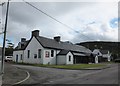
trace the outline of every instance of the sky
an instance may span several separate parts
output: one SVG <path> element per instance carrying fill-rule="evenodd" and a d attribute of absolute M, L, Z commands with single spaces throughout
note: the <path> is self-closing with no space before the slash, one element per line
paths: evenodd
<path fill-rule="evenodd" d="M 29 40 L 31 36 L 31 31 L 36 30 L 40 30 L 40 36 L 42 36 L 53 39 L 54 36 L 61 36 L 61 40 L 64 41 L 70 41 L 73 43 L 77 43 L 89 41 L 118 41 L 118 23 L 120 20 L 120 18 L 118 16 L 118 0 L 101 0 L 101 2 L 100 2 L 97 0 L 88 1 L 88 0 L 81 1 L 77 1 L 75 0 L 71 2 L 66 0 L 61 0 L 63 1 L 56 2 L 53 0 L 51 0 L 51 2 L 46 1 L 46 2 L 41 0 L 41 2 L 33 1 L 35 2 L 28 2 L 31 4 L 35 6 L 39 9 L 56 19 L 66 25 L 63 25 L 59 23 L 32 7 L 21 0 L 22 1 L 17 0 L 15 3 L 15 0 L 11 0 L 10 3 L 8 20 L 7 35 L 7 39 L 8 39 L 13 43 L 15 44 L 15 47 L 21 38 L 25 38 Z M 3 32 L 2 27 L 4 27 L 5 18 L 6 8 L 6 3 L 1 7 L 0 5 L 0 16 L 2 23 L 1 25 L 0 23 L 0 32 Z M 2 45 L 3 37 L 4 36 L 0 34 L 0 45 Z M 64 26 L 67 25 L 68 27 Z"/>

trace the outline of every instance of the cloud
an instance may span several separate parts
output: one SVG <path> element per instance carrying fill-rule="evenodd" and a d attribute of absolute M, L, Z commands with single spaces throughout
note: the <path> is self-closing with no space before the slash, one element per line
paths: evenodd
<path fill-rule="evenodd" d="M 37 2 L 31 2 L 31 3 L 43 11 L 47 13 L 63 23 L 69 26 L 71 28 L 68 28 L 53 20 L 42 13 L 38 11 L 30 6 L 23 2 L 13 2 L 11 3 L 10 4 L 9 15 L 8 28 L 7 33 L 7 37 L 12 40 L 15 44 L 19 42 L 21 37 L 25 37 L 28 39 L 29 39 L 31 35 L 31 31 L 35 29 L 39 29 L 40 31 L 40 35 L 50 38 L 52 38 L 55 36 L 59 35 L 61 36 L 63 41 L 64 41 L 68 40 L 73 42 L 74 43 L 83 41 L 87 41 L 92 40 L 89 38 L 92 38 L 94 40 L 98 40 L 117 41 L 118 36 L 117 38 L 118 28 L 114 29 L 111 27 L 110 26 L 110 22 L 113 19 L 118 17 L 118 7 L 117 2 L 98 2 L 100 3 L 94 2 Z M 2 13 L 3 17 L 2 19 L 4 23 L 4 21 L 6 9 L 6 4 L 5 6 L 4 4 Z M 113 23 L 111 23 L 112 24 L 117 23 L 115 22 Z"/>

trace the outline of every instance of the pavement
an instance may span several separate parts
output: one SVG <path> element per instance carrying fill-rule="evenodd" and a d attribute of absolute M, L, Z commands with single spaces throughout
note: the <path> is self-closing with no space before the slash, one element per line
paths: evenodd
<path fill-rule="evenodd" d="M 0 86 L 2 85 L 2 74 L 0 73 Z M 0 71 L 1 73 L 1 59 L 0 61 Z"/>
<path fill-rule="evenodd" d="M 0 74 L 0 86 L 2 85 L 2 74 Z"/>
<path fill-rule="evenodd" d="M 109 68 L 113 65 L 111 64 L 106 64 L 106 66 L 100 67 L 87 68 L 81 70 L 100 70 Z M 104 63 L 103 62 L 103 64 L 104 64 Z"/>
<path fill-rule="evenodd" d="M 5 72 L 3 78 L 3 85 L 1 86 L 11 86 L 16 84 L 17 83 L 18 83 L 23 80 L 26 79 L 26 76 L 27 78 L 29 74 L 26 72 L 24 68 L 20 68 L 18 64 L 18 66 L 15 66 L 15 64 L 5 63 Z M 110 68 L 111 65 L 109 64 L 105 67 L 101 67 L 97 68 L 99 67 L 95 68 L 89 68 L 83 70 L 100 70 L 108 68 Z M 42 68 L 45 70 L 46 69 L 50 70 L 50 68 Z M 54 70 L 54 68 L 51 68 L 51 70 Z M 58 76 L 56 74 L 55 78 L 56 76 L 58 77 L 60 76 Z M 67 71 L 66 74 L 68 73 Z M 74 73 L 73 75 L 75 75 Z M 35 72 L 35 69 L 34 70 Z M 70 73 L 71 75 L 71 72 Z"/>
<path fill-rule="evenodd" d="M 8 63 L 5 63 L 5 66 L 3 78 L 3 85 L 1 86 L 9 86 L 13 85 L 18 82 L 22 80 L 26 77 L 27 77 L 27 75 L 26 71 L 16 67 Z"/>

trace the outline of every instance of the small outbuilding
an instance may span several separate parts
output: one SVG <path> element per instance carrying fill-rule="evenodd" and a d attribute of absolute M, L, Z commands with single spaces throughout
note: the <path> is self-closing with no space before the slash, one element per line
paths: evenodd
<path fill-rule="evenodd" d="M 110 54 L 109 50 L 106 50 L 94 49 L 92 53 L 97 56 L 98 56 L 98 61 L 101 62 L 111 61 L 111 52 Z"/>

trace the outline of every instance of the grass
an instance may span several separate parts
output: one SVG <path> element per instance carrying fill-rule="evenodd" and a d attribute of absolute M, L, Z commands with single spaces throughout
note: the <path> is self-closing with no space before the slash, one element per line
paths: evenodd
<path fill-rule="evenodd" d="M 103 67 L 107 65 L 104 64 L 75 64 L 71 65 L 52 65 L 48 67 L 56 68 L 69 69 L 81 69 L 90 68 Z"/>
<path fill-rule="evenodd" d="M 105 64 L 79 64 L 65 65 L 50 65 L 46 64 L 48 65 L 39 64 L 35 64 L 23 63 L 17 63 L 23 65 L 28 65 L 42 67 L 55 68 L 68 69 L 76 69 L 76 70 L 80 69 L 93 68 L 105 67 L 107 65 Z"/>

